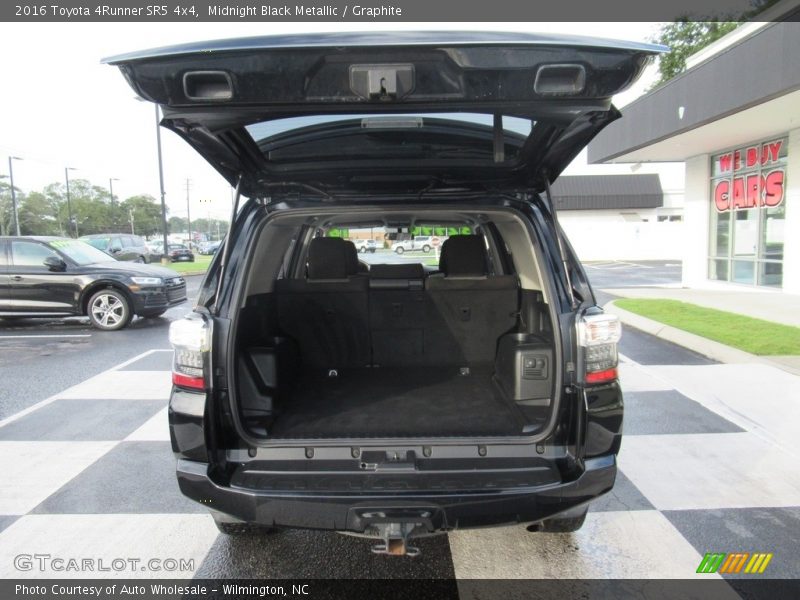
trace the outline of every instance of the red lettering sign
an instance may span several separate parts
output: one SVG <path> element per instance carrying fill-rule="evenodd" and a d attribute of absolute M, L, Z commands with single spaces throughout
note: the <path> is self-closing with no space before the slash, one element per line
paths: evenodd
<path fill-rule="evenodd" d="M 774 142 L 769 143 L 769 158 L 772 163 L 778 160 L 780 154 L 780 150 L 782 145 L 782 139 Z"/>
<path fill-rule="evenodd" d="M 730 208 L 729 201 L 729 188 L 730 184 L 729 180 L 718 181 L 715 187 L 714 194 L 715 205 L 718 212 L 722 212 L 726 211 Z"/>
<path fill-rule="evenodd" d="M 761 178 L 759 174 L 751 174 L 746 177 L 746 208 L 758 208 L 760 205 L 761 187 L 762 189 Z"/>
<path fill-rule="evenodd" d="M 731 170 L 732 154 L 723 154 L 725 155 L 720 155 L 719 160 L 719 168 L 721 172 L 727 172 Z"/>
<path fill-rule="evenodd" d="M 767 174 L 764 185 L 764 206 L 773 207 L 780 205 L 783 200 L 784 194 L 784 170 L 778 169 Z"/>
<path fill-rule="evenodd" d="M 753 167 L 758 163 L 759 155 L 759 149 L 757 146 L 753 146 L 746 149 L 746 165 L 748 168 Z"/>

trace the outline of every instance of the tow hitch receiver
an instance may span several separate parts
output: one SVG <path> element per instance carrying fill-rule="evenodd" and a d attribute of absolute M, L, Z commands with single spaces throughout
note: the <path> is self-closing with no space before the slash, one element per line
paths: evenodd
<path fill-rule="evenodd" d="M 379 536 L 384 542 L 372 547 L 372 552 L 376 554 L 384 554 L 394 556 L 407 556 L 414 557 L 420 554 L 419 548 L 408 545 L 408 539 L 412 531 L 422 523 L 406 522 L 402 523 L 377 523 L 373 525 L 377 530 Z"/>

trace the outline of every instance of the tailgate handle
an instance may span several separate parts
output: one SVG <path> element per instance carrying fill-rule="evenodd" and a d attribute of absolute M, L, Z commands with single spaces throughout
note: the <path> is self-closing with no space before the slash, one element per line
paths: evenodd
<path fill-rule="evenodd" d="M 393 100 L 400 99 L 411 93 L 414 87 L 414 66 L 407 64 L 369 64 L 365 65 L 350 65 L 350 86 L 353 93 L 367 100 Z"/>

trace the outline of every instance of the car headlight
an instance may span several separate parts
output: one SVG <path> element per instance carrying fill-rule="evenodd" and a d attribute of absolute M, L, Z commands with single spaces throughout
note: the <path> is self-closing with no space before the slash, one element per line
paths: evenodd
<path fill-rule="evenodd" d="M 142 285 L 162 285 L 164 281 L 160 278 L 156 277 L 131 277 L 131 279 L 134 283 Z"/>

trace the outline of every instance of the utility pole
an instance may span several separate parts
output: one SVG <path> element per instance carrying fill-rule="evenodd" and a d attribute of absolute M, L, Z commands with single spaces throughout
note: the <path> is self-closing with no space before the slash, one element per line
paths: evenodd
<path fill-rule="evenodd" d="M 191 222 L 190 205 L 190 194 L 191 180 L 187 177 L 185 185 L 186 192 L 187 212 L 187 225 L 189 237 L 190 248 L 193 241 L 192 226 Z"/>
<path fill-rule="evenodd" d="M 14 222 L 16 236 L 20 236 L 19 217 L 14 184 L 12 160 L 22 160 L 21 158 L 13 156 L 8 157 L 10 185 L 12 202 Z"/>
<path fill-rule="evenodd" d="M 129 208 L 129 213 L 131 229 L 131 234 L 135 236 L 134 221 L 134 215 L 133 210 Z"/>
<path fill-rule="evenodd" d="M 155 104 L 156 135 L 157 141 L 157 151 L 159 175 L 163 235 L 163 247 L 162 264 L 166 264 L 169 262 L 167 220 L 166 215 L 165 192 L 164 186 L 163 163 L 160 129 L 160 124 L 159 105 Z"/>

